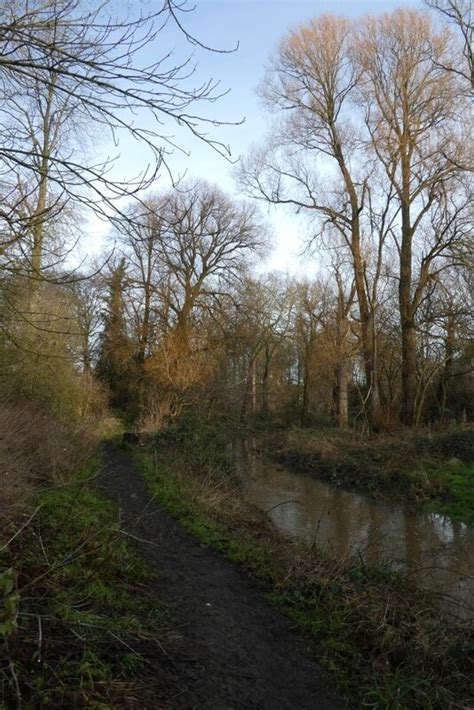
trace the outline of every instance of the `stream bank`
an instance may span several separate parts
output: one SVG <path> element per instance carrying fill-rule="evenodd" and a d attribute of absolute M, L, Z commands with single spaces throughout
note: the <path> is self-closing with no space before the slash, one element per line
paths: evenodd
<path fill-rule="evenodd" d="M 155 449 L 137 452 L 136 456 L 150 490 L 178 520 L 180 524 L 207 545 L 241 565 L 242 570 L 261 582 L 263 592 L 304 632 L 320 665 L 330 671 L 342 694 L 349 699 L 351 708 L 367 704 L 371 707 L 430 708 L 471 707 L 474 697 L 473 628 L 468 623 L 453 619 L 440 609 L 431 595 L 419 589 L 410 577 L 381 565 L 371 565 L 360 559 L 339 559 L 304 543 L 281 536 L 269 522 L 267 516 L 247 501 L 239 483 L 229 475 L 196 466 L 181 452 L 174 439 L 163 437 Z"/>
<path fill-rule="evenodd" d="M 276 528 L 341 559 L 358 558 L 369 564 L 394 568 L 407 574 L 420 586 L 437 595 L 440 605 L 449 605 L 452 614 L 474 618 L 474 527 L 440 514 L 425 511 L 422 507 L 410 505 L 403 502 L 371 497 L 294 471 L 259 455 L 258 442 L 240 440 L 234 444 L 234 458 L 237 472 L 247 499 L 263 510 Z"/>
<path fill-rule="evenodd" d="M 474 524 L 474 431 L 472 427 L 466 426 L 450 431 L 410 431 L 370 436 L 333 428 L 313 429 L 293 428 L 263 435 L 261 441 L 261 447 L 271 458 L 296 472 L 320 479 L 347 490 L 366 493 L 373 497 L 413 504 L 430 511 L 450 516 L 454 520 L 470 524 Z"/>

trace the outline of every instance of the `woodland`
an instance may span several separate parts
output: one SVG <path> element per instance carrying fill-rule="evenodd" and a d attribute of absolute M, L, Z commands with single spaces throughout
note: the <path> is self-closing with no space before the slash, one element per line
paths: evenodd
<path fill-rule="evenodd" d="M 281 37 L 257 89 L 269 125 L 268 136 L 232 166 L 236 189 L 232 195 L 204 179 L 174 179 L 173 151 L 188 134 L 226 161 L 229 149 L 212 135 L 219 124 L 219 86 L 212 80 L 196 86 L 187 58 L 179 64 L 159 41 L 170 25 L 187 44 L 220 55 L 187 31 L 187 12 L 200 12 L 180 0 L 140 7 L 75 0 L 0 0 L 0 603 L 0 684 L 4 707 L 120 707 L 117 698 L 128 691 L 138 704 L 155 703 L 133 685 L 138 654 L 124 646 L 144 644 L 150 617 L 149 599 L 133 603 L 137 619 L 130 623 L 134 584 L 146 586 L 147 573 L 117 535 L 115 515 L 94 483 L 101 465 L 100 442 L 128 431 L 130 442 L 157 446 L 166 467 L 172 460 L 193 471 L 177 490 L 157 479 L 157 454 L 141 463 L 150 487 L 193 532 L 218 547 L 245 524 L 247 513 L 230 508 L 222 487 L 235 491 L 229 452 L 233 439 L 258 434 L 263 448 L 292 467 L 373 494 L 417 504 L 430 504 L 466 523 L 474 522 L 474 349 L 472 327 L 473 207 L 472 93 L 474 89 L 472 8 L 466 0 L 428 0 L 422 5 L 354 19 L 318 14 Z M 358 707 L 469 707 L 467 679 L 472 665 L 472 631 L 462 627 L 462 643 L 452 639 L 452 628 L 438 643 L 432 617 L 419 629 L 404 607 L 396 629 L 424 642 L 410 649 L 414 659 L 423 645 L 425 680 L 414 681 L 399 658 L 365 671 Z M 314 278 L 264 271 L 274 241 L 267 211 L 273 204 L 299 215 L 305 259 L 319 265 Z M 293 621 L 308 630 L 307 597 L 325 576 L 346 592 L 356 578 L 322 562 L 310 580 L 303 565 L 288 573 L 289 552 L 282 552 L 278 572 L 269 572 L 259 555 L 246 561 L 280 590 L 280 575 L 294 575 L 299 592 L 289 602 Z M 137 141 L 148 156 L 141 173 L 123 181 L 112 157 L 98 158 L 94 143 L 119 145 L 124 136 Z M 114 650 L 105 661 L 83 628 L 106 628 L 123 628 L 122 661 Z M 99 255 L 80 257 L 90 215 L 108 224 L 108 237 Z M 327 668 L 368 666 L 354 636 L 352 653 L 333 643 L 337 659 L 324 655 Z M 372 611 L 346 598 L 346 612 L 368 619 Z M 162 47 L 153 63 L 142 62 L 145 47 Z M 388 638 L 374 642 L 384 660 Z M 360 627 L 350 618 L 340 635 Z M 190 523 L 198 508 L 206 524 Z M 382 585 L 381 578 L 367 575 L 367 584 Z M 72 655 L 66 650 L 71 638 L 79 645 Z M 89 598 L 101 611 L 84 610 Z"/>

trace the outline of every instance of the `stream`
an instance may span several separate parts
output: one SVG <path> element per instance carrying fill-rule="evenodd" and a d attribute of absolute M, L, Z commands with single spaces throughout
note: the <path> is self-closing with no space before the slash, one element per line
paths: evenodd
<path fill-rule="evenodd" d="M 241 442 L 234 447 L 234 459 L 248 499 L 264 511 L 275 526 L 285 533 L 303 538 L 310 543 L 314 543 L 340 557 L 355 555 L 372 564 L 389 563 L 413 576 L 422 587 L 436 593 L 451 606 L 454 612 L 465 618 L 474 618 L 474 528 L 440 514 L 430 513 L 398 503 L 377 501 L 361 494 L 342 490 L 331 484 L 300 474 L 294 473 L 281 465 L 264 460 L 258 455 L 254 442 Z"/>

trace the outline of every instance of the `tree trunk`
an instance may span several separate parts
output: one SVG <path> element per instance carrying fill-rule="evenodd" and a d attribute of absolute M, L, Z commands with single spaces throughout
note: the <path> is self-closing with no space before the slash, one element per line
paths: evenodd
<path fill-rule="evenodd" d="M 379 395 L 376 348 L 376 338 L 375 325 L 366 291 L 363 260 L 361 256 L 359 239 L 355 238 L 352 245 L 353 264 L 357 297 L 361 326 L 361 335 L 365 377 L 367 390 L 367 407 L 366 414 L 370 428 L 374 431 L 379 431 L 381 424 L 380 397 Z"/>
<path fill-rule="evenodd" d="M 348 427 L 348 377 L 347 362 L 343 361 L 336 367 L 336 389 L 337 393 L 336 408 L 336 420 L 339 428 L 344 429 Z"/>
<path fill-rule="evenodd" d="M 455 348 L 454 343 L 454 317 L 449 315 L 446 327 L 445 346 L 445 359 L 443 371 L 440 380 L 438 390 L 438 397 L 440 412 L 440 418 L 444 419 L 446 410 L 447 396 L 447 389 L 449 380 L 452 374 Z"/>
<path fill-rule="evenodd" d="M 310 375 L 308 362 L 310 353 L 306 352 L 304 357 L 305 357 L 303 364 L 303 385 L 302 400 L 300 420 L 301 422 L 301 426 L 305 426 L 307 423 L 308 411 L 309 397 Z"/>
<path fill-rule="evenodd" d="M 246 363 L 244 364 L 245 380 L 242 403 L 240 409 L 240 421 L 244 422 L 247 416 L 250 404 L 253 414 L 256 410 L 256 354 L 252 353 Z"/>
<path fill-rule="evenodd" d="M 269 347 L 267 343 L 265 347 L 265 352 L 264 367 L 262 379 L 262 410 L 265 414 L 269 412 L 268 399 L 268 385 L 270 365 L 271 355 Z"/>
<path fill-rule="evenodd" d="M 416 371 L 416 330 L 413 322 L 405 320 L 402 326 L 402 422 L 407 426 L 412 426 L 414 422 L 415 403 L 417 382 Z"/>
<path fill-rule="evenodd" d="M 42 173 L 38 193 L 38 198 L 36 206 L 34 220 L 32 230 L 31 270 L 33 276 L 37 277 L 41 274 L 43 252 L 44 232 L 44 224 L 47 201 L 47 176 Z"/>
<path fill-rule="evenodd" d="M 401 369 L 402 383 L 401 420 L 407 426 L 412 426 L 414 422 L 416 390 L 416 365 L 417 361 L 416 346 L 416 331 L 411 293 L 412 287 L 412 241 L 413 231 L 411 227 L 408 198 L 402 205 L 401 213 L 402 221 L 402 240 L 400 254 L 399 306 L 402 343 L 402 365 Z"/>
<path fill-rule="evenodd" d="M 346 189 L 349 197 L 351 208 L 351 249 L 355 283 L 361 323 L 361 335 L 367 393 L 367 403 L 366 414 L 370 428 L 374 431 L 380 430 L 380 399 L 378 389 L 378 380 L 376 350 L 376 336 L 371 306 L 367 295 L 366 284 L 365 264 L 361 252 L 360 206 L 356 188 L 346 164 L 339 140 L 335 134 L 333 145 L 334 155 L 339 165 Z"/>
<path fill-rule="evenodd" d="M 255 414 L 257 410 L 257 377 L 256 358 L 254 357 L 251 364 L 251 387 L 252 401 L 252 413 Z"/>
<path fill-rule="evenodd" d="M 57 75 L 53 72 L 50 77 L 50 82 L 46 99 L 46 104 L 43 116 L 42 132 L 41 162 L 38 173 L 39 174 L 38 195 L 33 217 L 32 236 L 31 269 L 34 276 L 38 277 L 41 273 L 44 241 L 44 226 L 46 218 L 48 190 L 50 163 L 49 164 L 53 138 L 52 134 L 53 130 L 52 119 Z"/>

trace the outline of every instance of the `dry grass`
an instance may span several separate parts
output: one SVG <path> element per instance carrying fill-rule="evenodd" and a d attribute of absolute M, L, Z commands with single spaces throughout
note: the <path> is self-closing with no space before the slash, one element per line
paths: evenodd
<path fill-rule="evenodd" d="M 41 482 L 63 482 L 70 472 L 82 466 L 92 452 L 95 441 L 88 424 L 74 426 L 70 428 L 59 422 L 53 417 L 44 413 L 40 407 L 30 402 L 16 402 L 5 400 L 0 406 L 0 520 L 12 519 L 25 503 L 32 485 Z"/>
<path fill-rule="evenodd" d="M 372 458 L 389 459 L 396 459 L 399 467 L 407 467 L 412 468 L 417 459 L 426 458 L 441 460 L 453 456 L 467 457 L 467 461 L 471 460 L 474 425 L 465 425 L 441 429 L 435 431 L 428 428 L 424 429 L 405 430 L 392 433 L 364 435 L 354 430 L 339 430 L 335 428 L 307 429 L 295 427 L 287 431 L 284 442 L 279 441 L 280 448 L 300 451 L 305 454 L 313 454 L 325 457 L 343 458 L 347 454 L 364 454 Z M 464 446 L 464 450 L 459 451 L 459 445 Z M 465 442 L 457 441 L 461 437 Z"/>

